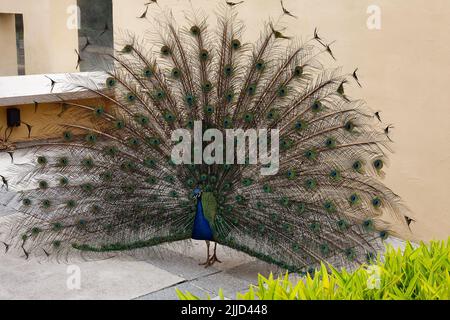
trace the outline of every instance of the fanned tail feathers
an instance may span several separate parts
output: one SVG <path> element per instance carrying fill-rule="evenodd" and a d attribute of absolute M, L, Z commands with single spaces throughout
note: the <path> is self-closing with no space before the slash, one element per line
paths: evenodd
<path fill-rule="evenodd" d="M 99 251 L 128 250 L 190 238 L 195 210 L 192 189 L 200 185 L 205 192 L 212 192 L 217 202 L 217 211 L 213 226 L 217 242 L 292 270 L 301 271 L 324 260 L 336 263 L 363 262 L 375 254 L 380 239 L 388 237 L 388 226 L 379 220 L 382 214 L 389 214 L 402 220 L 400 199 L 379 181 L 389 148 L 387 137 L 375 125 L 363 101 L 350 101 L 341 87 L 351 75 L 343 75 L 340 69 L 325 69 L 320 61 L 324 53 L 323 47 L 313 39 L 305 42 L 276 38 L 268 23 L 254 46 L 242 39 L 243 26 L 232 10 L 218 17 L 217 31 L 210 30 L 205 18 L 189 17 L 187 27 L 178 29 L 171 17 L 162 24 L 160 40 L 142 41 L 132 36 L 109 58 L 114 60 L 114 69 L 108 71 L 104 89 L 80 78 L 79 86 L 97 95 L 98 104 L 79 104 L 65 100 L 65 107 L 78 110 L 91 125 L 85 125 L 75 119 L 64 124 L 61 140 L 39 143 L 36 149 L 36 164 L 23 181 L 30 187 L 22 192 L 20 210 L 24 215 L 11 229 L 11 239 L 28 254 L 44 254 L 48 256 L 66 250 Z M 193 129 L 194 121 L 202 121 L 204 129 L 261 128 L 280 129 L 280 160 L 278 174 L 270 176 L 259 175 L 261 164 L 223 165 L 174 165 L 171 160 L 171 133 L 178 128 Z"/>

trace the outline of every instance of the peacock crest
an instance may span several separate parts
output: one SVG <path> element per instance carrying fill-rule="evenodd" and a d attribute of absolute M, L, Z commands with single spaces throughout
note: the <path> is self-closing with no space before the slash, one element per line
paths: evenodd
<path fill-rule="evenodd" d="M 81 104 L 64 100 L 64 107 L 77 110 L 93 124 L 88 126 L 75 119 L 63 125 L 63 135 L 56 141 L 38 143 L 34 167 L 19 181 L 28 186 L 20 195 L 21 218 L 12 223 L 10 237 L 4 242 L 23 249 L 26 254 L 56 255 L 62 252 L 130 250 L 164 243 L 193 238 L 216 242 L 293 271 L 303 271 L 324 261 L 336 264 L 362 263 L 374 256 L 381 241 L 388 237 L 390 227 L 379 218 L 389 214 L 402 224 L 400 198 L 380 182 L 390 141 L 374 122 L 373 115 L 362 100 L 352 100 L 345 94 L 345 86 L 358 83 L 356 74 L 343 74 L 339 68 L 326 68 L 321 61 L 333 53 L 317 34 L 304 42 L 284 36 L 276 23 L 267 23 L 254 43 L 248 43 L 242 36 L 244 27 L 232 7 L 217 15 L 217 29 L 210 30 L 206 18 L 188 17 L 186 27 L 178 28 L 170 14 L 162 23 L 158 37 L 142 41 L 130 35 L 114 54 L 99 54 L 114 61 L 114 68 L 105 71 L 107 79 L 101 87 L 89 79 L 73 79 L 74 84 L 98 96 L 98 104 Z M 201 122 L 203 131 L 213 128 L 225 133 L 227 129 L 279 129 L 279 169 L 275 175 L 260 175 L 261 164 L 250 164 L 247 158 L 244 164 L 175 164 L 171 159 L 172 150 L 179 141 L 171 141 L 172 131 L 182 128 L 193 131 L 196 120 Z"/>

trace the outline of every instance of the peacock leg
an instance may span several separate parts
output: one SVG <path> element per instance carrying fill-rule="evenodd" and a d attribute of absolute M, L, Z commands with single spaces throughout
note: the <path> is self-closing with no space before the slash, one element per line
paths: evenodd
<path fill-rule="evenodd" d="M 207 245 L 207 258 L 205 262 L 203 263 L 199 263 L 199 265 L 205 265 L 205 267 L 208 267 L 210 262 L 210 258 L 209 254 L 210 250 L 210 241 L 207 240 L 205 241 Z"/>
<path fill-rule="evenodd" d="M 212 265 L 216 262 L 221 263 L 221 262 L 217 257 L 216 253 L 217 243 L 215 243 L 214 248 L 214 252 L 210 259 L 209 260 L 209 265 Z"/>

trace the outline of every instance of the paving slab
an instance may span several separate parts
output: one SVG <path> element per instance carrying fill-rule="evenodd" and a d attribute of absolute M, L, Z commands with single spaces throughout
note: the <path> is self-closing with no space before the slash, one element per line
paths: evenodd
<path fill-rule="evenodd" d="M 269 264 L 262 261 L 256 260 L 231 268 L 225 272 L 230 275 L 244 280 L 250 283 L 256 284 L 258 281 L 258 274 L 265 276 L 263 277 L 268 277 L 272 272 L 275 278 L 279 275 L 283 275 L 284 271 L 280 268 L 274 265 Z"/>
<path fill-rule="evenodd" d="M 136 300 L 177 300 L 179 299 L 176 293 L 176 288 L 184 292 L 188 291 L 194 295 L 200 298 L 206 298 L 208 294 L 212 298 L 214 297 L 213 293 L 203 289 L 194 285 L 190 282 L 186 282 L 170 287 L 136 298 Z"/>
<path fill-rule="evenodd" d="M 130 299 L 141 296 L 184 281 L 184 279 L 145 262 L 112 258 L 107 260 L 78 262 L 72 265 L 48 261 L 41 263 L 34 259 L 27 260 L 11 254 L 2 255 L 0 257 L 0 299 L 53 299 L 57 300 L 76 299 Z M 76 278 L 79 273 L 79 290 Z"/>
<path fill-rule="evenodd" d="M 191 282 L 192 284 L 205 290 L 212 293 L 213 295 L 217 296 L 220 289 L 222 289 L 225 297 L 232 299 L 236 298 L 236 292 L 242 292 L 248 289 L 250 282 L 240 278 L 231 275 L 224 272 L 220 272 L 215 274 L 197 279 Z"/>

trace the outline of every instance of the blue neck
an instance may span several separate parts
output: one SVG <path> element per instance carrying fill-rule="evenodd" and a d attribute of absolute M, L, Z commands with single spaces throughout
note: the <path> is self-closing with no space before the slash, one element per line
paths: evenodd
<path fill-rule="evenodd" d="M 213 232 L 210 226 L 208 221 L 205 217 L 203 210 L 203 208 L 201 198 L 198 198 L 197 201 L 196 213 L 194 221 L 192 236 L 193 239 L 202 240 L 212 240 L 213 238 Z"/>

